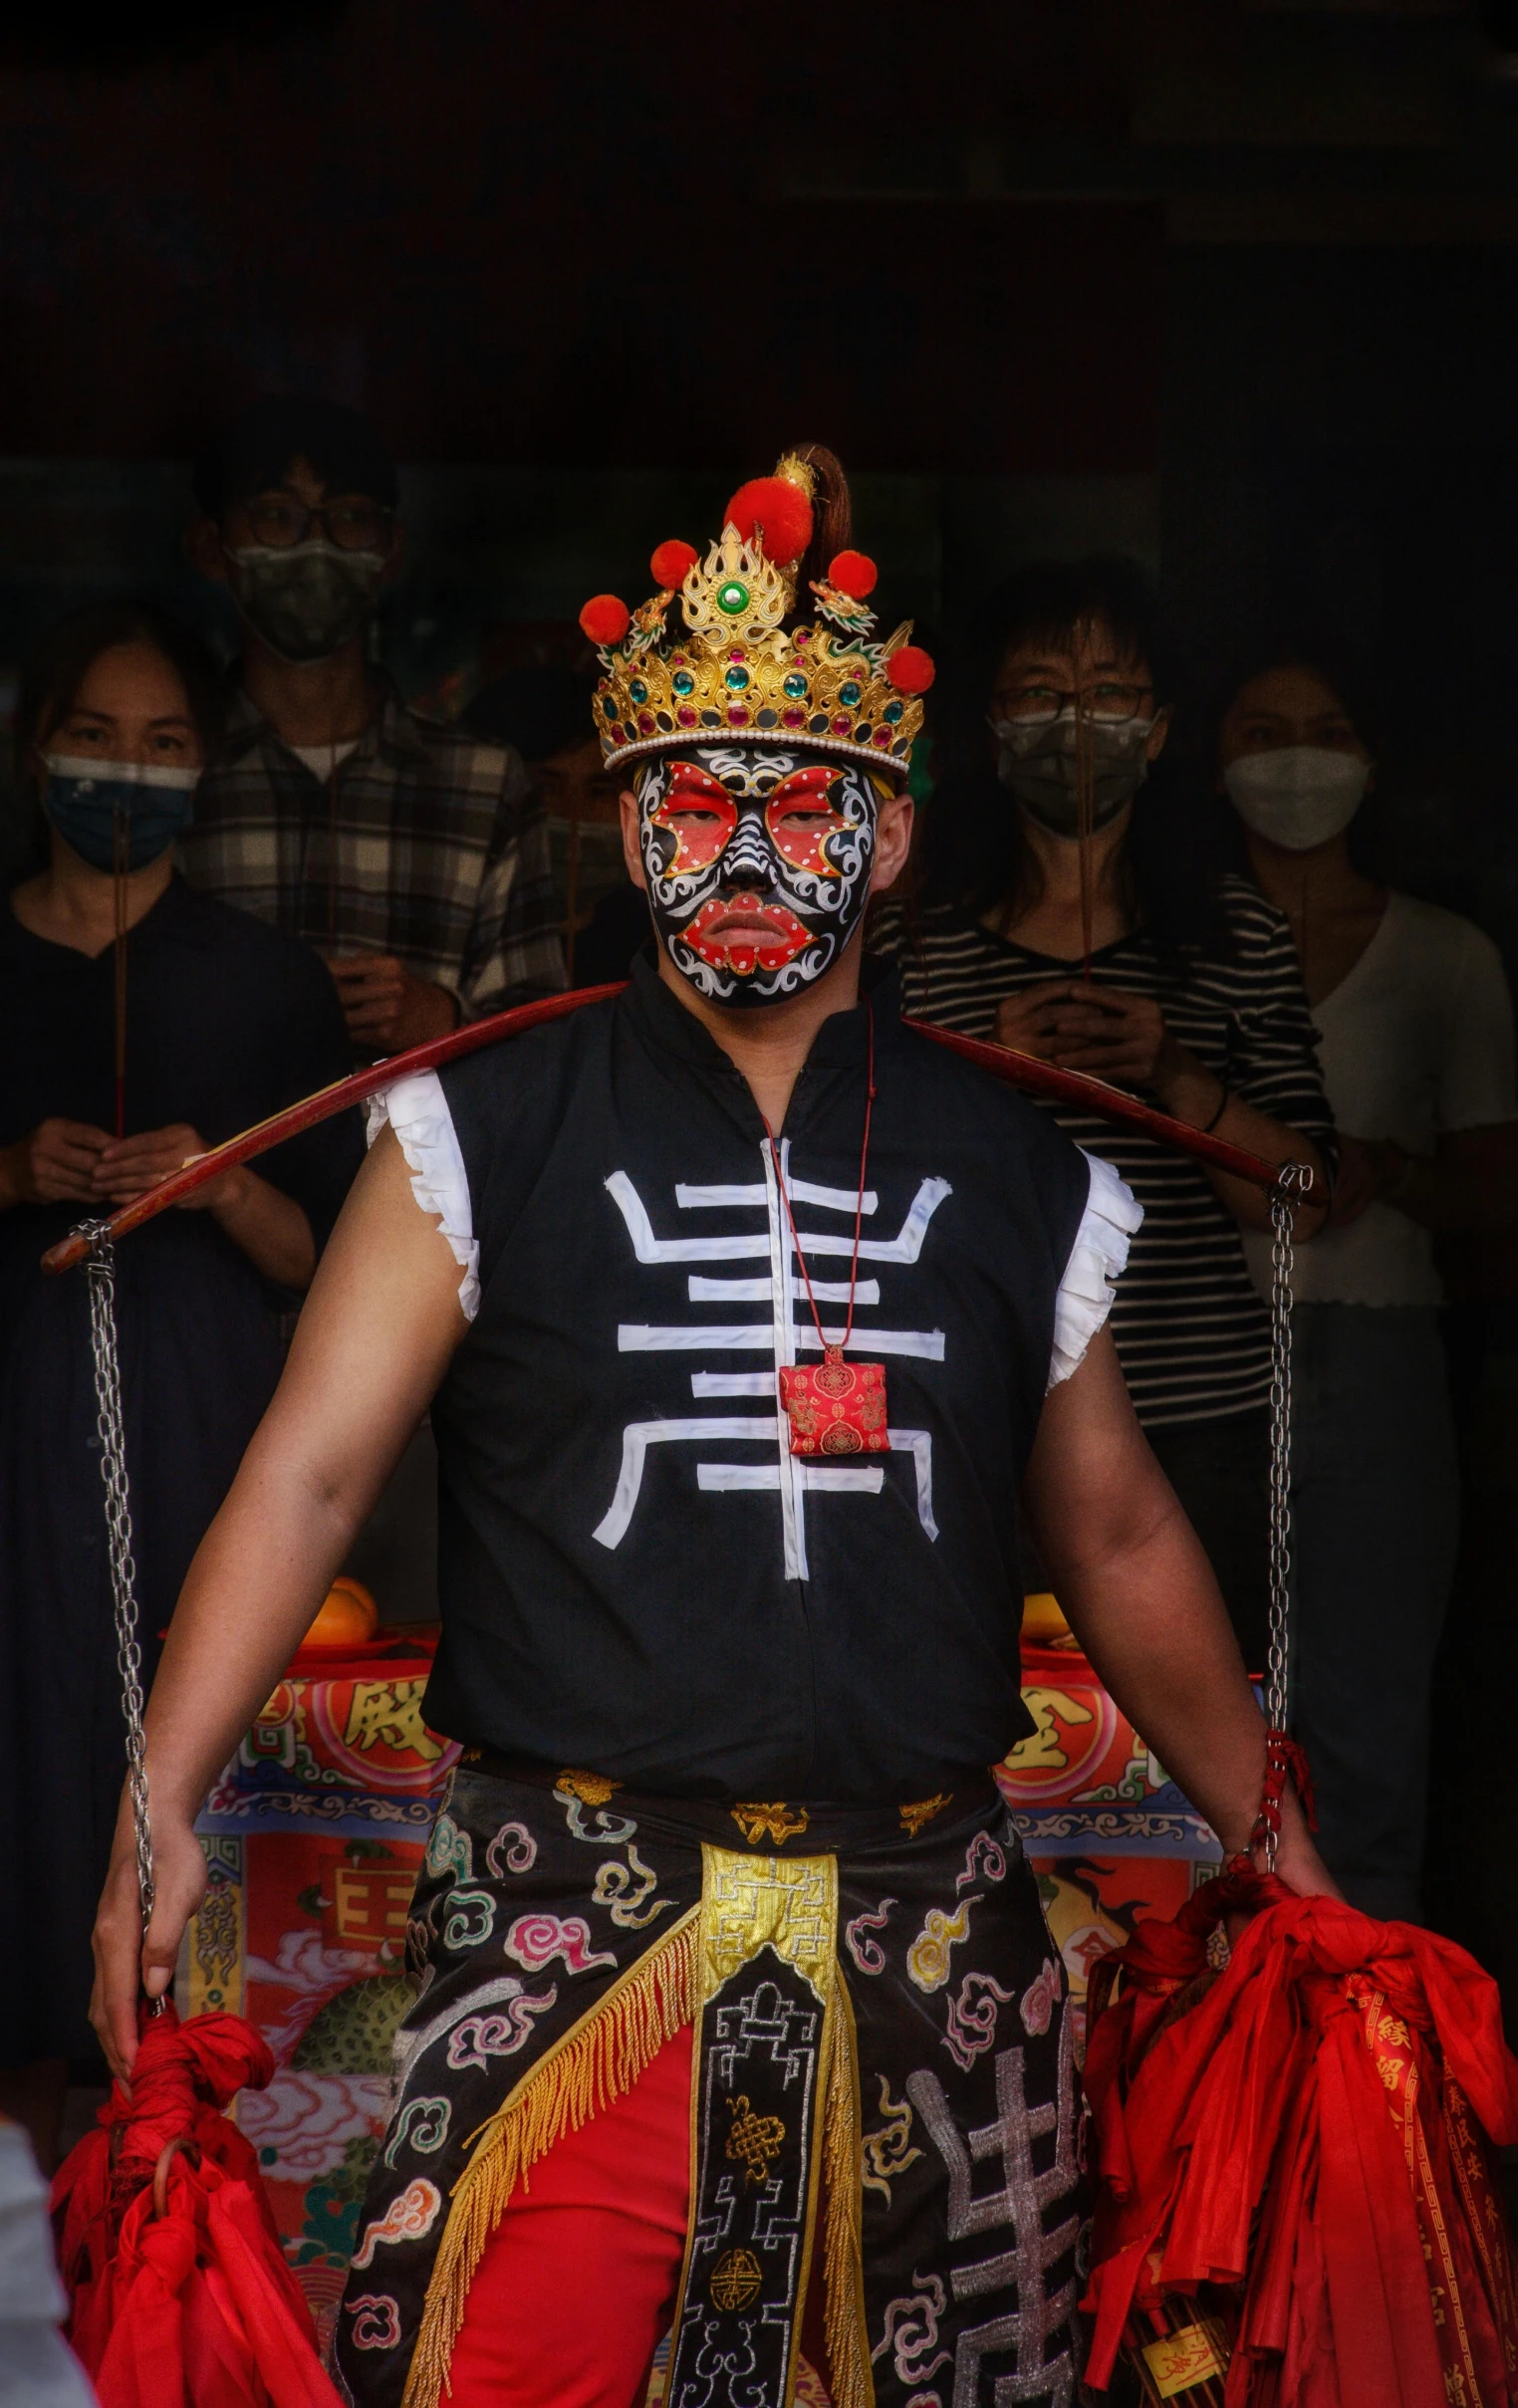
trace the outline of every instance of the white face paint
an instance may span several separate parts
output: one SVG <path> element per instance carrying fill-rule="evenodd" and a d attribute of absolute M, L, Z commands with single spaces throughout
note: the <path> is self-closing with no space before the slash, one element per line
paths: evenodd
<path fill-rule="evenodd" d="M 655 929 L 676 968 L 707 1000 L 739 1006 L 773 1004 L 819 979 L 838 959 L 863 917 L 874 856 L 879 793 L 863 764 L 781 748 L 703 746 L 645 762 L 636 773 L 640 846 Z"/>

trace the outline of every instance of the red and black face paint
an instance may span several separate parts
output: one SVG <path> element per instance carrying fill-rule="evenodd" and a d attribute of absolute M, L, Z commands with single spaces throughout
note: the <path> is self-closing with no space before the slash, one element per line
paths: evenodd
<path fill-rule="evenodd" d="M 655 930 L 674 964 L 708 1000 L 737 1005 L 773 1003 L 816 981 L 837 960 L 861 921 L 869 888 L 880 795 L 866 767 L 848 759 L 818 760 L 785 749 L 701 747 L 687 755 L 646 762 L 636 777 L 641 848 Z"/>

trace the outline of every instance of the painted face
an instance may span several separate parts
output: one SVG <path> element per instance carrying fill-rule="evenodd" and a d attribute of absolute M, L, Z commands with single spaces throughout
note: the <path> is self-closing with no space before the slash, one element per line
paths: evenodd
<path fill-rule="evenodd" d="M 836 961 L 860 922 L 869 890 L 879 794 L 863 764 L 753 746 L 702 748 L 645 763 L 636 774 L 640 843 L 654 925 L 676 968 L 709 1000 L 729 1005 L 765 1005 L 784 999 L 822 976 Z"/>

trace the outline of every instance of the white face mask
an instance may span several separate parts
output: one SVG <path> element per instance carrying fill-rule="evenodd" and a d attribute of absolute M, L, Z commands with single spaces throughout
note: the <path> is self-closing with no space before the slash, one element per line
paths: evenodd
<path fill-rule="evenodd" d="M 1223 782 L 1234 808 L 1245 825 L 1273 844 L 1302 852 L 1329 843 L 1349 826 L 1367 792 L 1370 765 L 1362 756 L 1327 747 L 1298 745 L 1250 754 L 1233 761 L 1223 772 Z"/>

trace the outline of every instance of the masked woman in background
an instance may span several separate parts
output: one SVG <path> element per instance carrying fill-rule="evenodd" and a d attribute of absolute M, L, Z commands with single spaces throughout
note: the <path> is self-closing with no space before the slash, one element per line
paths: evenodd
<path fill-rule="evenodd" d="M 1433 1259 L 1433 1235 L 1507 1227 L 1518 1209 L 1518 1125 L 1512 1007 L 1497 946 L 1466 919 L 1374 882 L 1354 863 L 1351 828 L 1374 776 L 1366 743 L 1334 687 L 1311 665 L 1290 659 L 1248 678 L 1222 718 L 1219 767 L 1260 888 L 1292 923 L 1343 1152 L 1329 1228 L 1297 1264 L 1295 1319 L 1293 1467 L 1296 1722 L 1316 1779 L 1324 1854 L 1354 1904 L 1377 1917 L 1418 1917 L 1432 1664 L 1454 1571 L 1458 1511 L 1457 1468 L 1437 1311 L 1443 1295 Z M 1268 1246 L 1249 1237 L 1257 1278 L 1269 1280 Z"/>
<path fill-rule="evenodd" d="M 125 1758 L 85 1279 L 42 1275 L 42 1252 L 79 1221 L 109 1213 L 186 1159 L 348 1071 L 351 1051 L 332 978 L 313 951 L 221 902 L 192 893 L 173 870 L 171 844 L 188 822 L 213 720 L 214 673 L 193 637 L 151 607 L 124 604 L 87 609 L 53 629 L 25 672 L 14 726 L 18 785 L 42 810 L 45 857 L 0 904 L 0 1891 L 5 1928 L 28 1933 L 27 1953 L 0 1994 L 0 2106 L 27 2122 L 45 2167 L 54 2154 L 70 2062 L 89 2080 L 100 2061 L 87 2017 L 92 1974 L 89 1936 L 124 1776 Z M 356 1115 L 344 1115 L 215 1183 L 124 1244 L 118 1263 L 118 1317 L 141 1633 L 149 1671 L 184 1573 L 278 1380 L 282 1314 L 305 1288 L 363 1150 Z"/>
<path fill-rule="evenodd" d="M 1307 1161 L 1321 1177 L 1333 1137 L 1289 924 L 1246 878 L 1206 873 L 1206 808 L 1167 791 L 1159 765 L 1170 726 L 1151 598 L 1141 571 L 1121 559 L 1032 566 L 999 589 L 983 613 L 984 639 L 961 665 L 942 770 L 926 812 L 916 904 L 871 937 L 902 955 L 904 1011 L 1120 1084 L 1176 1117 L 1278 1162 Z M 1269 1319 L 1246 1268 L 1241 1229 L 1269 1225 L 1261 1193 L 1133 1132 L 1060 1105 L 1054 1115 L 1085 1149 L 1115 1166 L 1144 1210 L 1111 1317 L 1120 1358 L 1140 1423 L 1210 1558 L 1250 1669 L 1263 1669 L 1267 1647 Z M 1310 1235 L 1322 1215 L 1304 1212 L 1298 1235 Z"/>

